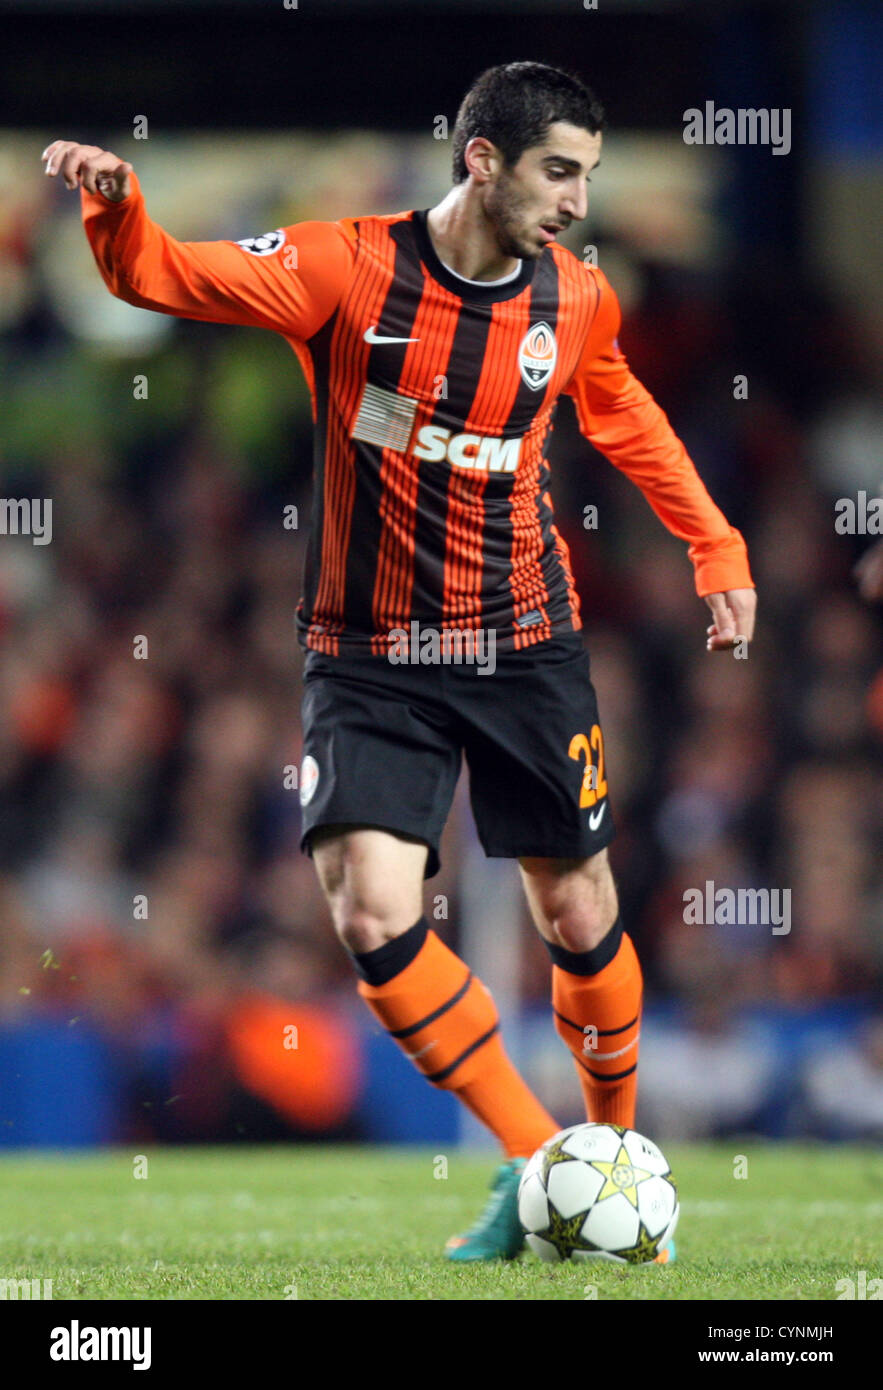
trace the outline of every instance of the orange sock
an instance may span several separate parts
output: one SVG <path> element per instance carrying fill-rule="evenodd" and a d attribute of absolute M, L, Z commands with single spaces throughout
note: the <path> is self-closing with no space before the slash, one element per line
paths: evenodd
<path fill-rule="evenodd" d="M 411 962 L 384 983 L 372 984 L 360 979 L 357 989 L 379 1021 L 432 1085 L 451 1091 L 498 1137 L 507 1157 L 528 1156 L 560 1128 L 521 1079 L 502 1046 L 498 1013 L 488 989 L 430 928 Z"/>
<path fill-rule="evenodd" d="M 637 1090 L 637 1069 L 643 974 L 632 942 L 617 920 L 610 932 L 595 950 L 577 955 L 553 947 L 553 1003 L 556 1029 L 573 1054 L 583 1092 L 588 1120 L 634 1127 Z M 584 973 L 567 970 L 566 965 L 580 965 Z"/>

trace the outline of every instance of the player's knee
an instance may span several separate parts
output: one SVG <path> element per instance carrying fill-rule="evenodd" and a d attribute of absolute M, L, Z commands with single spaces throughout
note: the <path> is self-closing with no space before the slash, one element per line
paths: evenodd
<path fill-rule="evenodd" d="M 537 926 L 545 938 L 575 954 L 594 949 L 607 935 L 618 915 L 618 898 L 606 850 L 583 861 L 520 861 L 527 880 L 528 893 Z"/>
<path fill-rule="evenodd" d="M 419 909 L 410 911 L 389 883 L 380 882 L 372 875 L 360 875 L 356 879 L 344 872 L 337 873 L 333 871 L 319 875 L 337 935 L 347 949 L 356 953 L 364 953 L 378 948 L 411 926 L 419 915 Z"/>
<path fill-rule="evenodd" d="M 346 872 L 344 866 L 333 863 L 325 866 L 320 878 L 336 933 L 348 951 L 359 954 L 378 949 L 413 924 L 419 915 L 419 906 L 412 908 L 404 903 L 390 884 L 380 881 L 373 875 L 352 875 Z"/>
<path fill-rule="evenodd" d="M 575 954 L 593 950 L 608 934 L 616 919 L 616 913 L 611 914 L 609 909 L 605 911 L 585 912 L 574 917 L 566 916 L 553 921 L 552 928 L 554 943 Z"/>
<path fill-rule="evenodd" d="M 336 933 L 344 946 L 353 954 L 361 954 L 378 949 L 399 935 L 414 923 L 405 921 L 401 913 L 373 911 L 354 902 L 342 902 L 336 905 L 330 904 Z"/>
<path fill-rule="evenodd" d="M 608 867 L 606 875 L 580 882 L 562 903 L 560 909 L 551 919 L 555 939 L 566 950 L 577 953 L 593 950 L 607 935 L 618 916 L 618 900 L 614 883 Z"/>
<path fill-rule="evenodd" d="M 425 846 L 402 848 L 392 837 L 371 831 L 341 833 L 335 826 L 313 837 L 313 858 L 338 936 L 349 951 L 360 954 L 379 948 L 415 924 L 422 911 L 422 869 Z"/>

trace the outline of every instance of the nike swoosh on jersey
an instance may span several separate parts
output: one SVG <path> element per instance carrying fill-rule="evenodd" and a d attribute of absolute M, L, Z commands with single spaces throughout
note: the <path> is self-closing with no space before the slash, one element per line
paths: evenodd
<path fill-rule="evenodd" d="M 416 342 L 421 340 L 414 338 L 404 338 L 384 336 L 380 336 L 376 334 L 374 325 L 371 325 L 365 332 L 363 336 L 365 341 L 371 344 L 396 344 Z"/>
<path fill-rule="evenodd" d="M 601 822 L 607 807 L 607 802 L 605 801 L 598 811 L 590 814 L 588 818 L 590 829 L 596 831 Z"/>

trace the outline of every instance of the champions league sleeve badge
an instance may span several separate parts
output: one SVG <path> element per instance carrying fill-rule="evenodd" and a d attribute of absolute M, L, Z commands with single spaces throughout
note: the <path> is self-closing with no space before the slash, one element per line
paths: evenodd
<path fill-rule="evenodd" d="M 276 253 L 285 242 L 285 232 L 281 229 L 272 232 L 239 240 L 236 244 L 249 254 L 264 257 Z"/>

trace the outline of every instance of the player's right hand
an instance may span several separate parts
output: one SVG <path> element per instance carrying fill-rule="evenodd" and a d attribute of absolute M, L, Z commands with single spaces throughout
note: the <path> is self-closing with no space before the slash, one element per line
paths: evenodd
<path fill-rule="evenodd" d="M 56 140 L 46 147 L 41 157 L 45 165 L 45 173 L 51 177 L 61 175 L 68 189 L 74 190 L 81 185 L 91 193 L 100 193 L 111 202 L 119 202 L 130 195 L 132 166 L 111 152 L 95 146 L 80 144 L 72 141 Z"/>

